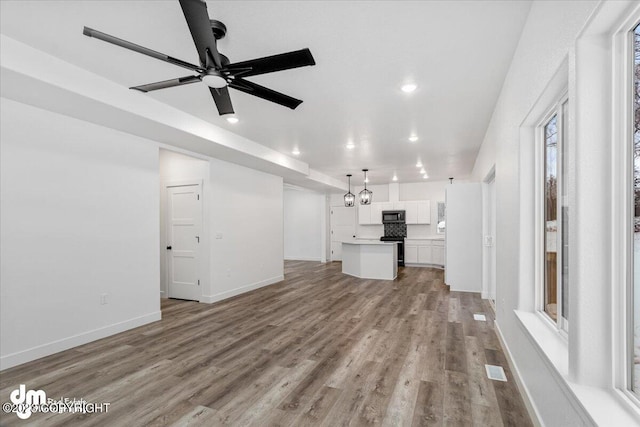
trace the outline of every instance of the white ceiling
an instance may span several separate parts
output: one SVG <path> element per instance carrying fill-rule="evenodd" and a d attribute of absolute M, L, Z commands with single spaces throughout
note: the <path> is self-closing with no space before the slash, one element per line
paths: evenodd
<path fill-rule="evenodd" d="M 531 4 L 527 1 L 356 1 L 207 1 L 210 17 L 224 22 L 228 29 L 227 37 L 219 42 L 219 50 L 235 62 L 309 47 L 318 65 L 250 78 L 256 82 L 305 101 L 294 111 L 231 89 L 230 93 L 239 123 L 232 125 L 219 117 L 206 86 L 195 84 L 144 94 L 288 155 L 295 146 L 302 152 L 298 158 L 317 171 L 344 180 L 345 173 L 355 173 L 354 183 L 361 181 L 360 168 L 369 167 L 371 184 L 388 183 L 395 172 L 402 183 L 423 180 L 414 164 L 421 159 L 431 180 L 469 176 Z M 1 33 L 128 87 L 190 74 L 187 70 L 81 35 L 85 25 L 192 63 L 197 63 L 197 55 L 178 1 L 1 1 Z M 406 82 L 415 82 L 419 88 L 412 94 L 404 94 L 399 87 Z M 352 140 L 356 147 L 349 152 L 344 145 Z M 420 138 L 414 144 L 407 140 L 412 133 Z"/>

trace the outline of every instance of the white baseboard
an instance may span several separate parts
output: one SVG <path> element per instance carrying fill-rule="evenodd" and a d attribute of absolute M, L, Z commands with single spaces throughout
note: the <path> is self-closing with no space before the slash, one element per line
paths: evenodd
<path fill-rule="evenodd" d="M 161 312 L 158 311 L 138 317 L 82 333 L 21 351 L 6 355 L 0 357 L 0 371 L 72 348 L 131 329 L 156 321 L 161 320 Z"/>
<path fill-rule="evenodd" d="M 300 261 L 313 261 L 322 262 L 322 261 L 321 257 L 307 257 L 293 256 L 289 256 L 285 255 L 283 260 Z"/>
<path fill-rule="evenodd" d="M 532 399 L 529 391 L 523 381 L 519 370 L 513 359 L 512 355 L 505 341 L 497 321 L 494 321 L 494 328 L 499 341 L 502 347 L 511 371 L 513 373 L 513 377 L 523 399 L 525 406 L 534 426 L 539 427 L 544 427 L 541 421 L 541 417 Z"/>
<path fill-rule="evenodd" d="M 444 270 L 444 266 L 435 264 L 431 264 L 411 263 L 405 263 L 405 266 L 408 267 L 430 268 Z"/>
<path fill-rule="evenodd" d="M 212 295 L 203 295 L 199 302 L 203 303 L 213 303 L 244 293 L 285 280 L 283 274 L 275 277 L 227 291 L 226 291 Z"/>

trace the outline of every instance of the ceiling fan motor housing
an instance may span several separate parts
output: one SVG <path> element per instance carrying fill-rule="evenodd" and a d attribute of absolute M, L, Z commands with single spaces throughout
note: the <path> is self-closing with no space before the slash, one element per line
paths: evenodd
<path fill-rule="evenodd" d="M 227 30 L 226 26 L 220 21 L 216 20 L 210 20 L 210 24 L 215 38 L 217 40 L 224 38 L 226 34 Z"/>

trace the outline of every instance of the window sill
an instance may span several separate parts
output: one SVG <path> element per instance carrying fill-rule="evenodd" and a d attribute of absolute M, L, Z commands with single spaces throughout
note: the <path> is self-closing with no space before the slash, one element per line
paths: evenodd
<path fill-rule="evenodd" d="M 568 345 L 566 340 L 559 331 L 555 330 L 537 313 L 514 310 L 516 316 L 520 323 L 520 326 L 550 369 L 560 379 L 559 384 L 569 399 L 576 402 L 584 414 L 588 416 L 593 423 L 600 426 L 623 426 L 640 425 L 640 409 L 623 393 L 616 389 L 610 389 L 581 385 L 569 380 L 568 373 Z"/>

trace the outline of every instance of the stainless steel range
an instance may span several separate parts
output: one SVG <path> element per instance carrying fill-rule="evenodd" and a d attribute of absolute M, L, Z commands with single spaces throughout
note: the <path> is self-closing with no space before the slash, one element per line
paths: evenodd
<path fill-rule="evenodd" d="M 384 235 L 379 239 L 382 241 L 391 241 L 398 242 L 398 266 L 405 266 L 404 257 L 404 241 L 407 235 L 407 228 L 405 220 L 405 211 L 382 211 L 382 221 L 384 225 Z"/>

